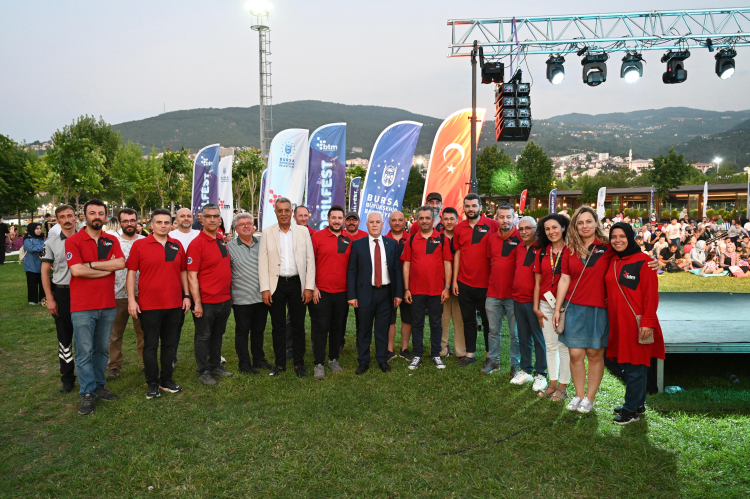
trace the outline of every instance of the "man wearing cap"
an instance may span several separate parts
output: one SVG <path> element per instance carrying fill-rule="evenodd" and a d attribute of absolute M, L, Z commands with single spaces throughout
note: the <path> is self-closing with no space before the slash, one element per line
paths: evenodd
<path fill-rule="evenodd" d="M 444 230 L 444 225 L 441 218 L 442 204 L 442 197 L 440 193 L 436 192 L 430 192 L 426 198 L 426 205 L 432 209 L 433 215 L 433 228 L 441 234 Z M 420 226 L 418 220 L 411 224 L 409 231 L 410 234 L 415 234 L 420 232 Z"/>
<path fill-rule="evenodd" d="M 400 261 L 408 236 L 404 231 L 406 222 L 402 211 L 393 211 L 389 217 L 389 225 L 391 230 L 384 236 L 397 242 L 397 257 Z M 414 359 L 414 355 L 408 348 L 411 335 L 411 325 L 412 321 L 411 310 L 411 305 L 404 300 L 399 306 L 401 317 L 401 349 L 400 356 L 410 362 Z M 388 362 L 395 356 L 395 328 L 397 313 L 397 309 L 393 308 L 391 312 L 389 333 L 388 340 Z M 403 263 L 401 263 L 403 269 Z"/>
<path fill-rule="evenodd" d="M 368 233 L 359 229 L 360 219 L 356 211 L 350 211 L 346 213 L 344 225 L 345 229 L 342 230 L 342 234 L 348 237 L 352 242 L 363 237 L 366 237 Z M 346 325 L 348 317 L 348 312 L 343 319 L 343 331 L 340 343 L 340 350 L 343 351 L 345 341 Z M 358 332 L 359 324 L 358 311 L 355 307 L 354 311 L 355 313 L 355 327 Z"/>

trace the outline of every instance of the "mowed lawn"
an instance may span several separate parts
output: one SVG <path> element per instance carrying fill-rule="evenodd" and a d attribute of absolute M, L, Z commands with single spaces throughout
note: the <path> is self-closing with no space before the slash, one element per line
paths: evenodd
<path fill-rule="evenodd" d="M 641 421 L 622 428 L 612 423 L 612 407 L 619 405 L 625 390 L 619 381 L 607 373 L 593 414 L 568 413 L 561 405 L 537 398 L 529 387 L 509 386 L 507 328 L 503 337 L 502 372 L 483 377 L 479 364 L 459 370 L 453 357 L 441 373 L 428 364 L 412 374 L 403 359 L 393 359 L 393 372 L 386 376 L 375 367 L 363 376 L 355 376 L 354 319 L 350 317 L 342 374 L 328 374 L 323 382 L 312 379 L 312 359 L 308 344 L 307 363 L 310 376 L 302 381 L 289 372 L 278 378 L 238 375 L 232 318 L 225 336 L 223 353 L 234 376 L 211 388 L 198 384 L 194 369 L 192 320 L 186 320 L 175 378 L 185 391 L 146 401 L 145 383 L 137 358 L 132 326 L 126 330 L 125 363 L 121 377 L 107 386 L 122 397 L 118 402 L 98 402 L 94 416 L 77 415 L 78 394 L 58 394 L 59 380 L 55 328 L 45 308 L 27 306 L 24 273 L 18 264 L 0 266 L 0 443 L 0 497 L 275 497 L 422 497 L 623 498 L 664 497 L 747 498 L 750 494 L 750 358 L 741 355 L 669 357 L 666 384 L 683 386 L 685 392 L 648 397 L 648 415 Z M 750 292 L 750 280 L 722 278 L 703 279 L 687 275 L 665 275 L 659 279 L 663 290 Z M 271 357 L 270 320 L 266 331 L 266 356 Z M 721 294 L 705 305 L 720 310 Z M 739 386 L 728 381 L 733 373 L 742 380 Z"/>

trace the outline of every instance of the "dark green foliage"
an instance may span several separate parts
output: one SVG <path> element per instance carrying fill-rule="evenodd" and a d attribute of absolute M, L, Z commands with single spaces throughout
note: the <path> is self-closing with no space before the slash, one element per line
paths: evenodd
<path fill-rule="evenodd" d="M 40 160 L 35 152 L 26 150 L 24 146 L 18 144 L 4 135 L 0 135 L 0 213 L 15 213 L 29 211 L 35 207 L 34 195 L 36 194 L 34 187 L 34 164 Z"/>
<path fill-rule="evenodd" d="M 413 209 L 418 209 L 421 205 L 425 183 L 425 178 L 422 176 L 417 167 L 411 167 L 404 197 L 403 206 L 404 208 Z"/>

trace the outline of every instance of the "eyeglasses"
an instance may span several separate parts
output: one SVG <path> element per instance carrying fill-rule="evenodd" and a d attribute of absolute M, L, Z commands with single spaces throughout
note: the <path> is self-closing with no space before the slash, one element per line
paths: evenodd
<path fill-rule="evenodd" d="M 518 227 L 518 230 L 522 232 L 525 231 L 532 231 L 535 229 L 531 227 Z"/>
<path fill-rule="evenodd" d="M 221 218 L 221 215 L 203 215 L 203 218 L 206 219 L 217 219 Z"/>
<path fill-rule="evenodd" d="M 123 220 L 119 222 L 122 225 L 134 225 L 138 223 L 136 220 Z"/>
<path fill-rule="evenodd" d="M 238 228 L 249 228 L 254 226 L 254 224 L 250 223 L 245 223 L 243 224 L 239 224 L 234 227 Z"/>

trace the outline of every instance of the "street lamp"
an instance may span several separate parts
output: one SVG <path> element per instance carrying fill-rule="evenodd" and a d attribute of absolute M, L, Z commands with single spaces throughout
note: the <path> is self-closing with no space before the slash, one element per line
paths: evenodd
<path fill-rule="evenodd" d="M 715 157 L 713 161 L 718 167 L 723 159 L 719 157 Z"/>

